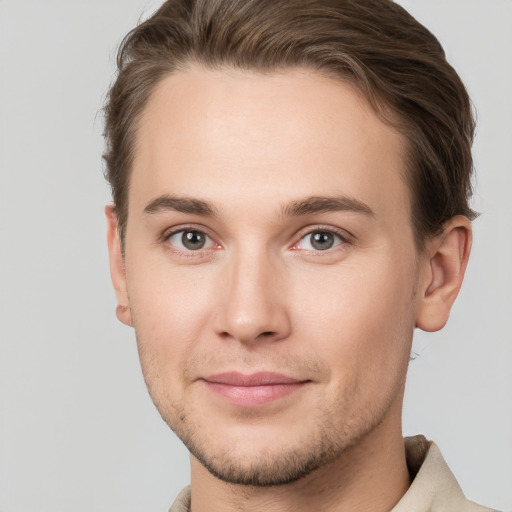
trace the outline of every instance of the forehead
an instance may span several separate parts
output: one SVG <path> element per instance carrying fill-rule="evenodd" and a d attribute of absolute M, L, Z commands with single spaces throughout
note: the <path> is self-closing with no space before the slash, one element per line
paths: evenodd
<path fill-rule="evenodd" d="M 267 74 L 230 69 L 210 70 L 199 67 L 191 67 L 168 76 L 158 85 L 145 108 L 138 127 L 137 142 L 130 188 L 129 204 L 139 211 L 154 196 L 166 193 L 198 197 L 214 202 L 247 204 L 247 194 L 261 203 L 281 203 L 302 196 L 347 195 L 371 204 L 372 210 L 387 210 L 392 197 L 395 208 L 410 210 L 408 191 L 403 180 L 403 138 L 390 127 L 383 123 L 362 96 L 350 85 L 305 69 L 297 69 Z"/>

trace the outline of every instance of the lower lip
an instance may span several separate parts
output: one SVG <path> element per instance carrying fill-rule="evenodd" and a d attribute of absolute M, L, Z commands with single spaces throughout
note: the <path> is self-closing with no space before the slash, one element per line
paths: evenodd
<path fill-rule="evenodd" d="M 245 407 L 255 407 L 265 405 L 287 396 L 305 386 L 307 382 L 301 382 L 281 384 L 275 384 L 248 386 L 232 385 L 222 383 L 206 382 L 210 390 L 235 405 Z"/>

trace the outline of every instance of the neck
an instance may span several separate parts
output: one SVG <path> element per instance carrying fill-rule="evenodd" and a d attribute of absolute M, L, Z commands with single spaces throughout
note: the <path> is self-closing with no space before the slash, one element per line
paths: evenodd
<path fill-rule="evenodd" d="M 405 458 L 405 450 L 400 426 L 387 425 L 385 420 L 381 425 L 368 434 L 355 446 L 344 451 L 340 457 L 327 465 L 316 470 L 300 480 L 286 485 L 270 487 L 256 487 L 228 484 L 213 476 L 192 456 L 191 465 L 192 512 L 247 512 L 264 510 L 268 512 L 304 512 L 314 510 L 318 512 L 339 512 L 343 511 L 358 512 L 389 512 L 406 492 L 410 484 L 410 480 Z"/>

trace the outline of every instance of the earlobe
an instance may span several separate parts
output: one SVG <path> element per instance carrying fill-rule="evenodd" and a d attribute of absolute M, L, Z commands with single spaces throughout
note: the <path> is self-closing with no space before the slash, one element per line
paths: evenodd
<path fill-rule="evenodd" d="M 121 244 L 118 227 L 118 218 L 113 205 L 107 205 L 105 208 L 105 213 L 107 224 L 107 238 L 111 276 L 118 304 L 116 311 L 117 318 L 126 325 L 132 326 L 132 320 L 126 285 L 126 276 Z"/>
<path fill-rule="evenodd" d="M 449 220 L 445 225 L 442 233 L 429 242 L 426 250 L 428 261 L 425 261 L 425 278 L 420 290 L 421 296 L 419 300 L 416 321 L 416 326 L 425 331 L 436 331 L 442 329 L 448 320 L 451 308 L 461 288 L 470 253 L 472 240 L 472 230 L 470 221 L 465 216 L 456 216 Z"/>
<path fill-rule="evenodd" d="M 124 305 L 118 304 L 116 308 L 116 315 L 119 321 L 123 323 L 128 326 L 132 327 L 132 320 L 130 307 L 128 305 Z"/>

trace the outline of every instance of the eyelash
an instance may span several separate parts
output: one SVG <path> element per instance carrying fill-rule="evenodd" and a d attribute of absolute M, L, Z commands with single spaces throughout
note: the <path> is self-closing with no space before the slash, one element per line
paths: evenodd
<path fill-rule="evenodd" d="M 202 234 L 207 237 L 209 241 L 215 245 L 214 250 L 220 247 L 206 231 L 204 227 L 198 226 L 185 226 L 187 225 L 177 227 L 169 231 L 163 232 L 161 239 L 162 243 L 166 244 L 168 249 L 179 253 L 180 256 L 191 257 L 203 256 L 205 252 L 212 249 L 212 247 L 208 247 L 204 249 L 192 250 L 181 249 L 170 243 L 170 238 L 181 233 L 197 233 Z"/>
<path fill-rule="evenodd" d="M 291 246 L 290 250 L 298 251 L 302 250 L 297 247 L 300 242 L 307 237 L 316 234 L 328 234 L 333 235 L 340 241 L 333 246 L 325 250 L 303 249 L 309 253 L 320 254 L 329 254 L 334 250 L 340 246 L 344 246 L 350 243 L 350 239 L 351 235 L 345 231 L 334 228 L 331 226 L 315 226 L 313 229 L 309 228 L 303 230 L 294 238 L 295 240 Z M 181 233 L 197 233 L 202 234 L 208 238 L 210 242 L 215 245 L 214 250 L 221 247 L 206 231 L 204 227 L 198 226 L 181 226 L 168 231 L 164 232 L 161 238 L 162 242 L 166 244 L 170 249 L 187 257 L 196 257 L 204 255 L 205 251 L 209 251 L 213 247 L 208 247 L 204 249 L 192 250 L 181 249 L 170 243 L 170 238 Z"/>
<path fill-rule="evenodd" d="M 316 234 L 328 234 L 333 235 L 339 239 L 339 242 L 334 246 L 324 250 L 304 249 L 311 253 L 318 255 L 330 254 L 339 247 L 350 243 L 350 234 L 345 231 L 329 226 L 324 226 L 320 225 L 313 228 L 307 228 L 299 233 L 291 248 L 293 250 L 302 250 L 295 247 L 306 237 Z"/>

